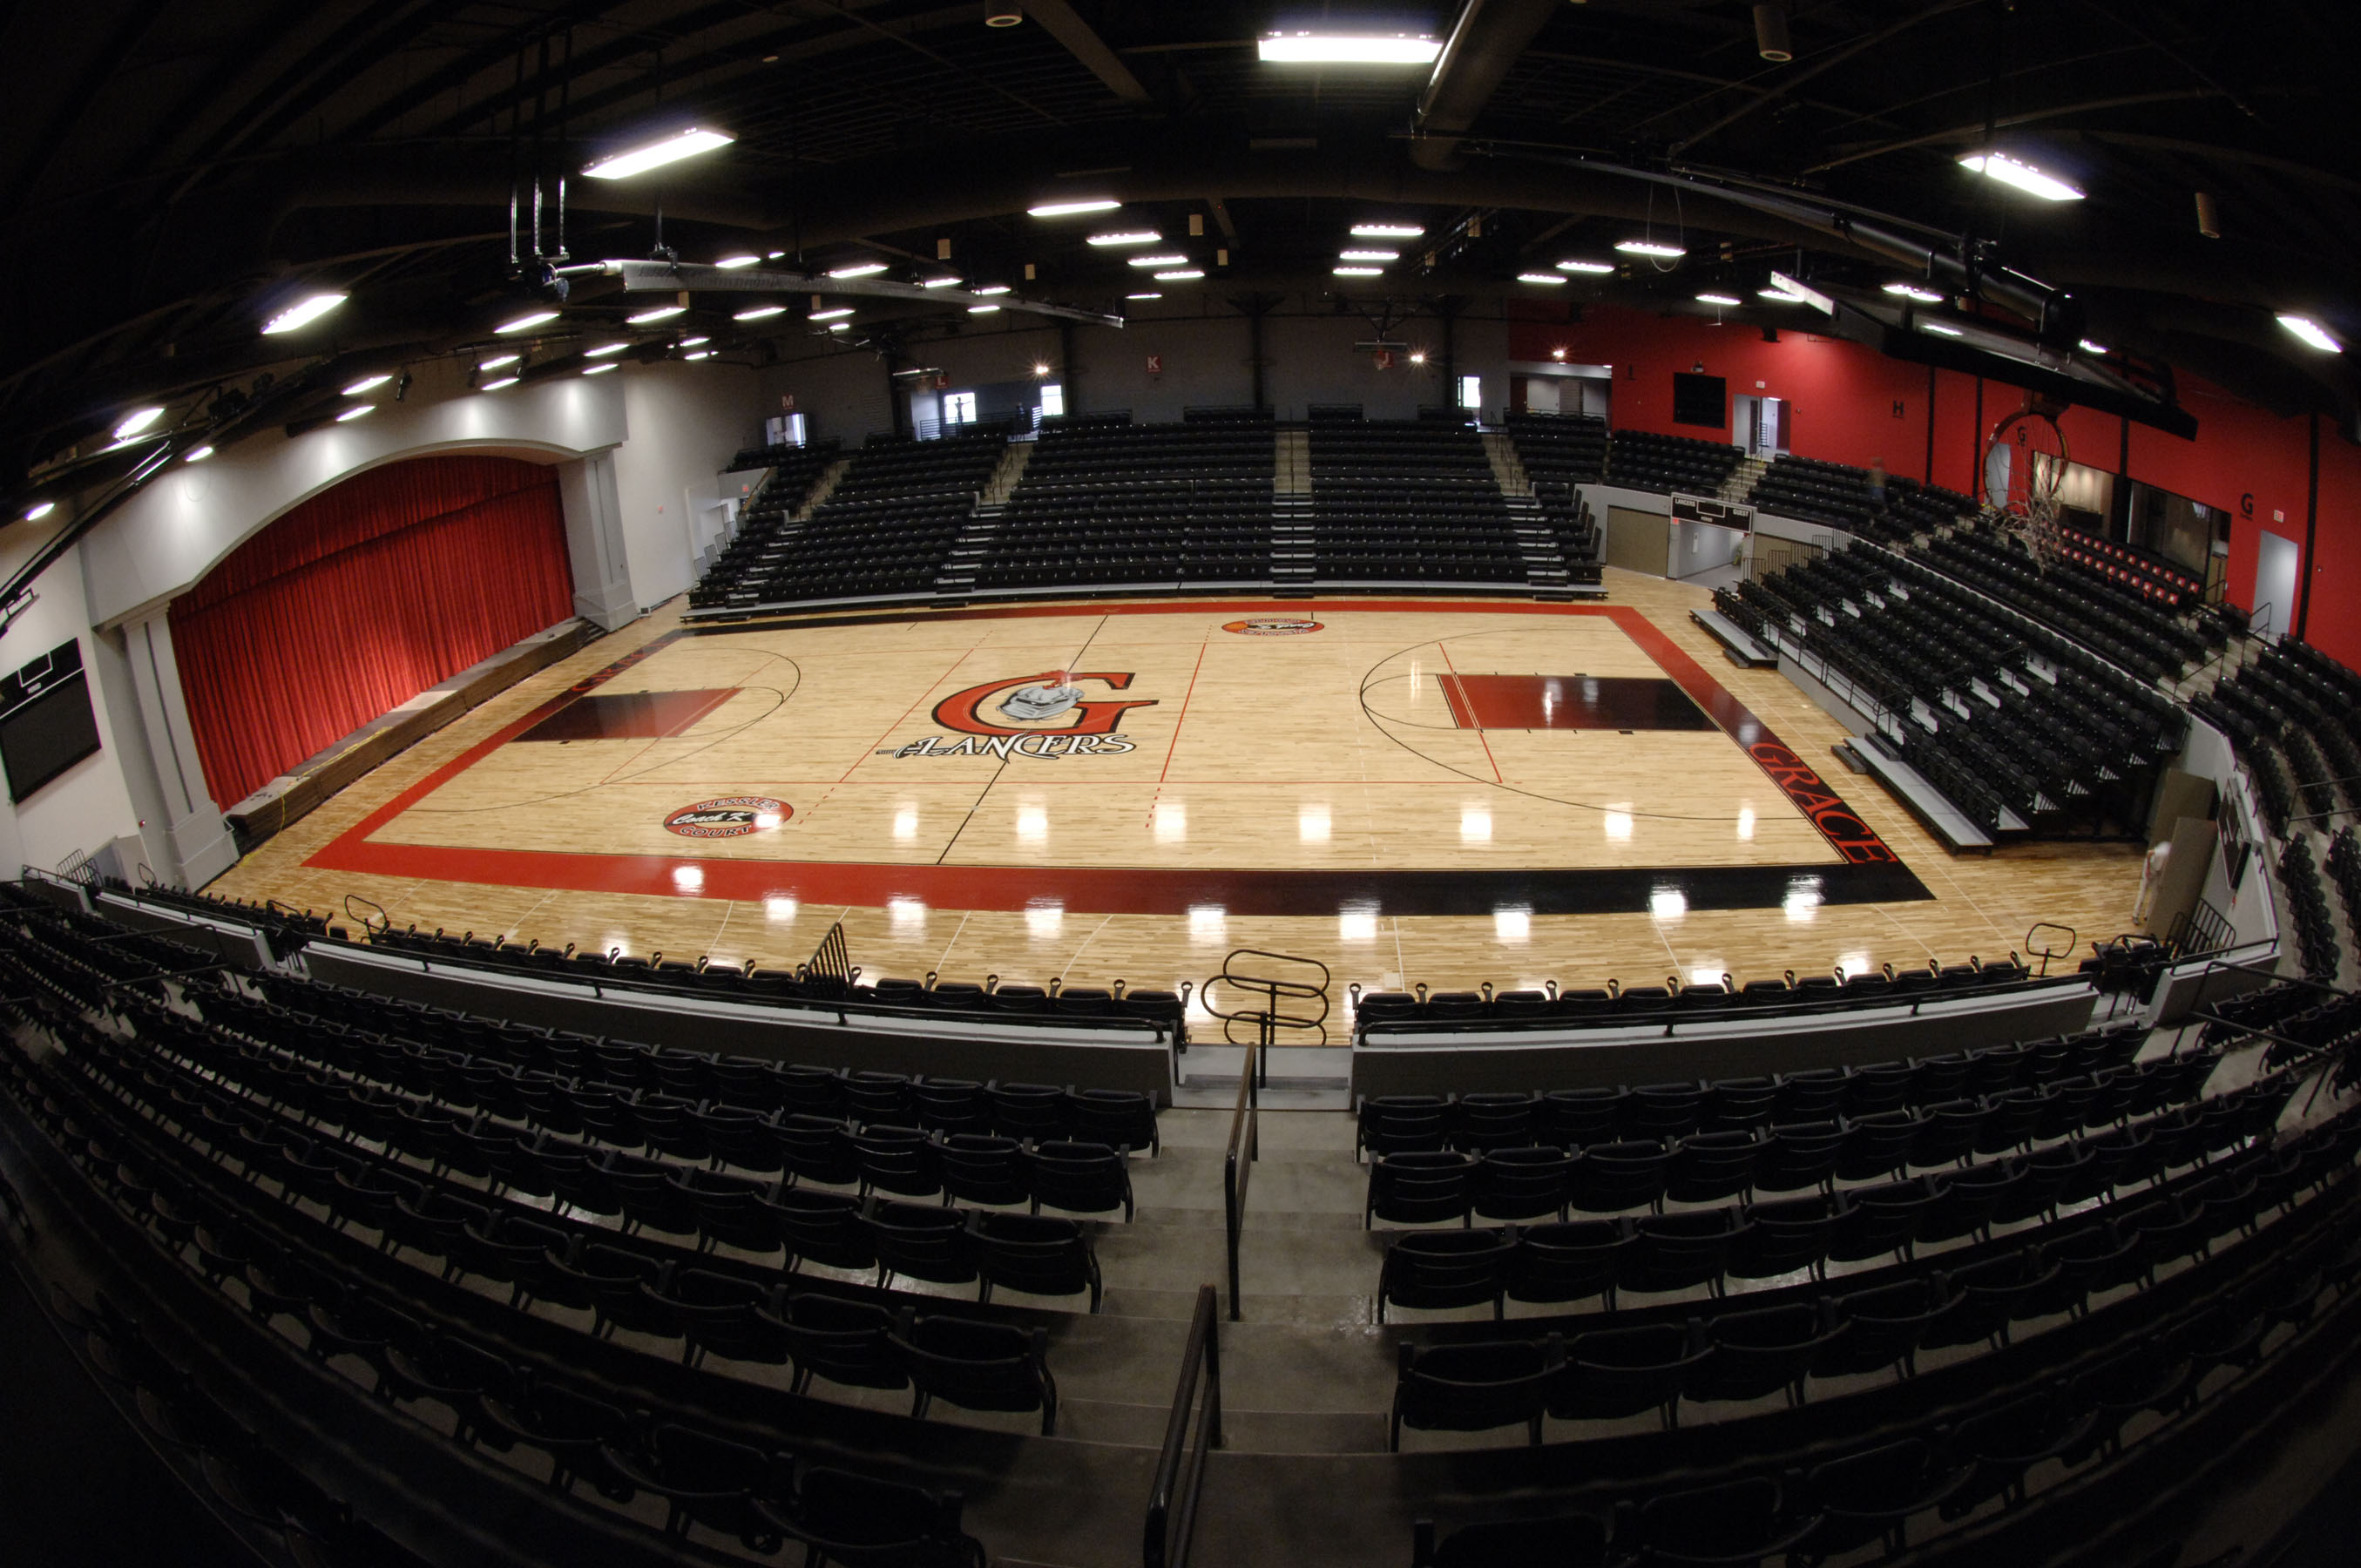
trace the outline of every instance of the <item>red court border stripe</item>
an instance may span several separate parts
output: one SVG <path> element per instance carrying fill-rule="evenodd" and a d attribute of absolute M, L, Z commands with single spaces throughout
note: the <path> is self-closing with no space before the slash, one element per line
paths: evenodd
<path fill-rule="evenodd" d="M 754 899 L 792 894 L 805 902 L 877 906 L 908 896 L 933 907 L 1013 912 L 1055 891 L 1075 912 L 1179 914 L 1216 888 L 1235 901 L 1239 871 L 1211 868 L 960 866 L 851 862 L 807 862 L 453 848 L 372 842 L 369 836 L 525 729 L 682 638 L 785 628 L 774 622 L 678 630 L 659 636 L 431 771 L 304 861 L 312 867 L 406 878 L 653 895 Z M 1342 613 L 1416 612 L 1607 616 L 1690 695 L 1791 798 L 1796 791 L 1754 749 L 1763 741 L 1794 757 L 1761 720 L 1633 607 L 1366 598 L 1332 607 Z M 1106 605 L 1025 606 L 937 612 L 923 620 L 989 620 L 1098 614 L 1300 613 L 1301 600 L 1196 601 Z M 1862 826 L 1873 854 L 1839 839 L 1807 808 L 1805 814 L 1849 862 L 1887 861 L 1902 872 L 1898 858 Z M 1319 872 L 1255 871 L 1257 879 L 1323 883 Z M 1665 869 L 1676 876 L 1751 872 L 1756 868 Z M 791 623 L 797 630 L 848 623 L 815 620 Z M 1414 879 L 1440 873 L 1414 871 L 1399 874 Z M 1581 875 L 1541 871 L 1534 877 Z M 1232 913 L 1254 913 L 1231 901 Z"/>

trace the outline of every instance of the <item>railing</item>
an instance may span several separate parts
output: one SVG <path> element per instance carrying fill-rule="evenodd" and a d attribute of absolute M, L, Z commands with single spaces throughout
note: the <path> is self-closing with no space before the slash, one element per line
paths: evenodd
<path fill-rule="evenodd" d="M 2040 977 L 2047 978 L 2047 964 L 2053 959 L 2071 957 L 2078 950 L 2078 936 L 2074 928 L 2051 922 L 2039 922 L 2029 927 L 2026 938 L 2026 957 L 2041 959 Z M 2036 935 L 2043 933 L 2063 933 L 2062 944 L 2053 936 L 2042 936 L 2037 943 Z"/>
<path fill-rule="evenodd" d="M 1158 1461 L 1144 1530 L 1142 1552 L 1143 1568 L 1186 1568 L 1209 1451 L 1222 1446 L 1218 1316 L 1214 1286 L 1202 1285 L 1198 1293 L 1164 1442 Z M 1192 1406 L 1198 1410 L 1192 1435 L 1189 1418 Z"/>
<path fill-rule="evenodd" d="M 1258 1059 L 1265 1050 L 1260 1044 L 1248 1045 L 1242 1063 L 1239 1088 L 1224 1166 L 1224 1214 L 1228 1287 L 1228 1316 L 1233 1322 L 1240 1320 L 1240 1247 L 1246 1201 L 1252 1165 L 1258 1157 L 1258 1083 L 1265 1070 Z"/>
<path fill-rule="evenodd" d="M 1201 991 L 1208 1014 L 1224 1022 L 1224 1040 L 1231 1044 L 1240 1043 L 1231 1031 L 1233 1024 L 1246 1023 L 1256 1026 L 1255 1044 L 1264 1047 L 1265 1058 L 1278 1029 L 1317 1030 L 1323 1046 L 1326 1044 L 1325 1018 L 1328 1014 L 1329 969 L 1317 960 L 1258 949 L 1238 948 L 1227 955 L 1222 970 Z M 1263 1006 L 1224 1012 L 1212 1005 L 1215 981 L 1263 998 Z M 1240 959 L 1269 959 L 1275 964 L 1298 966 L 1304 978 L 1242 970 L 1236 967 Z M 1318 1002 L 1318 1013 L 1290 1014 L 1279 1009 L 1280 1001 Z M 1319 975 L 1316 985 L 1308 976 L 1312 970 Z M 1261 1068 L 1267 1073 L 1267 1058 Z"/>
<path fill-rule="evenodd" d="M 2233 927 L 2227 916 L 2201 896 L 2193 908 L 2177 915 L 2168 930 L 2165 946 L 2176 960 L 2223 951 L 2235 945 Z"/>
<path fill-rule="evenodd" d="M 860 970 L 850 963 L 848 946 L 840 922 L 831 926 L 797 979 L 823 987 L 821 994 L 849 995 Z"/>

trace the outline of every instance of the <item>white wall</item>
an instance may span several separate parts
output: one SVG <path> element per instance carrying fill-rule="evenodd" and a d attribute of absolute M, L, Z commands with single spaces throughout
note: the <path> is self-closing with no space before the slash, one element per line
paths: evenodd
<path fill-rule="evenodd" d="M 642 607 L 652 607 L 686 590 L 695 581 L 700 513 L 720 502 L 717 477 L 740 449 L 759 444 L 764 408 L 758 377 L 749 368 L 715 362 L 627 366 L 620 374 L 593 378 L 596 382 L 620 383 L 629 437 L 614 454 L 615 481 L 631 582 Z"/>

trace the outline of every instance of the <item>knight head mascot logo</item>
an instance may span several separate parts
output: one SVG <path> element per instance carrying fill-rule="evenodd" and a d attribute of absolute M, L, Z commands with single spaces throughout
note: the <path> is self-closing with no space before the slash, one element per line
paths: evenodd
<path fill-rule="evenodd" d="M 947 729 L 962 734 L 986 736 L 1027 735 L 1048 730 L 1082 735 L 1114 734 L 1124 714 L 1131 708 L 1158 705 L 1154 699 L 1092 700 L 1085 696 L 1083 683 L 1095 683 L 1114 691 L 1127 690 L 1135 676 L 1129 672 L 1093 673 L 1053 671 L 972 686 L 942 699 L 934 709 L 934 720 Z M 1013 722 L 1002 724 L 985 717 L 987 707 Z M 1072 722 L 1058 726 L 1043 723 L 1071 714 Z"/>

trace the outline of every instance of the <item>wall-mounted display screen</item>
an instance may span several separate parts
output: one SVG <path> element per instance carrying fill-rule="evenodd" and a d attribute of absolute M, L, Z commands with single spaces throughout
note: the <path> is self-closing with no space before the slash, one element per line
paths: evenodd
<path fill-rule="evenodd" d="M 21 803 L 79 762 L 101 750 L 101 742 L 77 641 L 70 641 L 0 680 L 0 767 L 5 767 L 12 803 Z"/>
<path fill-rule="evenodd" d="M 1726 378 L 1700 374 L 1675 372 L 1673 377 L 1673 421 L 1677 423 L 1726 429 L 1728 424 Z"/>

